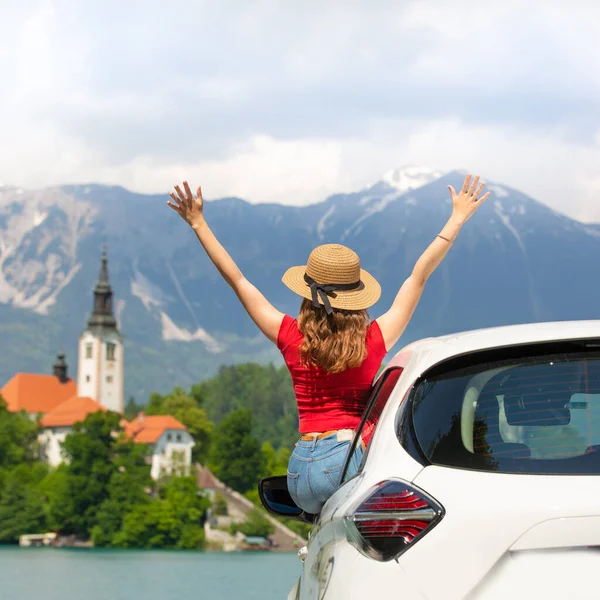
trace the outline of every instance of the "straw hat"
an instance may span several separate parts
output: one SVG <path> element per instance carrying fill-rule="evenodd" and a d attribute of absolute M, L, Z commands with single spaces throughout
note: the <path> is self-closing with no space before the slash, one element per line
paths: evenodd
<path fill-rule="evenodd" d="M 285 285 L 295 293 L 307 299 L 312 300 L 315 307 L 324 306 L 329 315 L 333 308 L 351 310 L 364 310 L 377 302 L 382 291 L 379 284 L 374 277 L 360 267 L 360 259 L 356 253 L 343 245 L 335 244 L 320 245 L 312 251 L 305 266 L 295 266 L 287 270 L 282 279 Z"/>

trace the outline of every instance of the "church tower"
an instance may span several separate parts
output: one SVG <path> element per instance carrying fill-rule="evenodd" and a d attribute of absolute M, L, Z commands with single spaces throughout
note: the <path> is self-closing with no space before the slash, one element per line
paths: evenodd
<path fill-rule="evenodd" d="M 113 313 L 113 299 L 112 290 L 109 282 L 106 249 L 104 249 L 101 260 L 100 276 L 94 291 L 94 300 L 93 311 L 87 323 L 87 327 L 80 337 L 78 359 L 78 395 L 92 398 L 109 410 L 121 413 L 124 411 L 124 402 L 123 379 L 124 375 L 123 350 L 123 341 Z"/>

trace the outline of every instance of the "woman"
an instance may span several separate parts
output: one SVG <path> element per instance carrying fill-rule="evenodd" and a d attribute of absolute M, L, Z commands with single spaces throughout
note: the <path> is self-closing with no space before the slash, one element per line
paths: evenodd
<path fill-rule="evenodd" d="M 194 198 L 187 181 L 183 183 L 184 190 L 177 186 L 168 203 L 194 230 L 200 242 L 218 270 L 234 291 L 250 316 L 265 336 L 277 345 L 291 374 L 299 411 L 300 436 L 290 459 L 288 469 L 288 487 L 293 500 L 308 513 L 316 514 L 339 485 L 341 472 L 354 433 L 359 423 L 374 379 L 386 354 L 396 343 L 408 324 L 422 294 L 426 281 L 443 259 L 461 228 L 490 193 L 480 197 L 484 184 L 468 175 L 459 194 L 449 185 L 453 206 L 452 214 L 445 226 L 418 260 L 410 276 L 401 287 L 390 309 L 376 320 L 370 321 L 366 310 L 380 298 L 380 286 L 369 273 L 361 269 L 359 258 L 351 249 L 335 244 L 319 246 L 310 255 L 306 266 L 292 267 L 284 275 L 283 282 L 303 299 L 298 319 L 285 315 L 275 308 L 243 275 L 235 263 L 213 234 L 205 220 L 201 187 Z M 361 444 L 353 457 L 350 472 L 357 470 L 363 453 Z"/>

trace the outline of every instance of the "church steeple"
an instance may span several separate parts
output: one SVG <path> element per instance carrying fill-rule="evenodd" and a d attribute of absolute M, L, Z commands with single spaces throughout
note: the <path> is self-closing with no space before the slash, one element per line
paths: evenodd
<path fill-rule="evenodd" d="M 123 338 L 117 327 L 117 323 L 113 311 L 113 295 L 109 280 L 106 247 L 103 247 L 99 278 L 94 291 L 94 304 L 93 311 L 87 322 L 87 327 L 79 339 L 77 387 L 78 395 L 91 398 L 109 410 L 122 413 L 124 409 L 123 395 L 124 369 L 124 357 Z"/>
<path fill-rule="evenodd" d="M 112 298 L 112 290 L 109 282 L 108 273 L 106 246 L 104 246 L 101 261 L 101 266 L 99 279 L 94 291 L 94 304 L 93 311 L 87 323 L 89 329 L 101 329 L 107 331 L 117 331 L 117 324 L 113 313 Z"/>

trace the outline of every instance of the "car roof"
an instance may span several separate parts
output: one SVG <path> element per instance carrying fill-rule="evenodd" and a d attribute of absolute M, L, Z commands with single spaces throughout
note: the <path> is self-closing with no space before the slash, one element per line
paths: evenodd
<path fill-rule="evenodd" d="M 387 367 L 398 366 L 407 367 L 409 362 L 414 366 L 416 361 L 421 372 L 445 359 L 468 353 L 497 348 L 545 342 L 600 338 L 600 320 L 581 320 L 579 321 L 568 321 L 533 323 L 479 329 L 419 340 L 410 344 L 398 352 L 390 362 Z"/>

